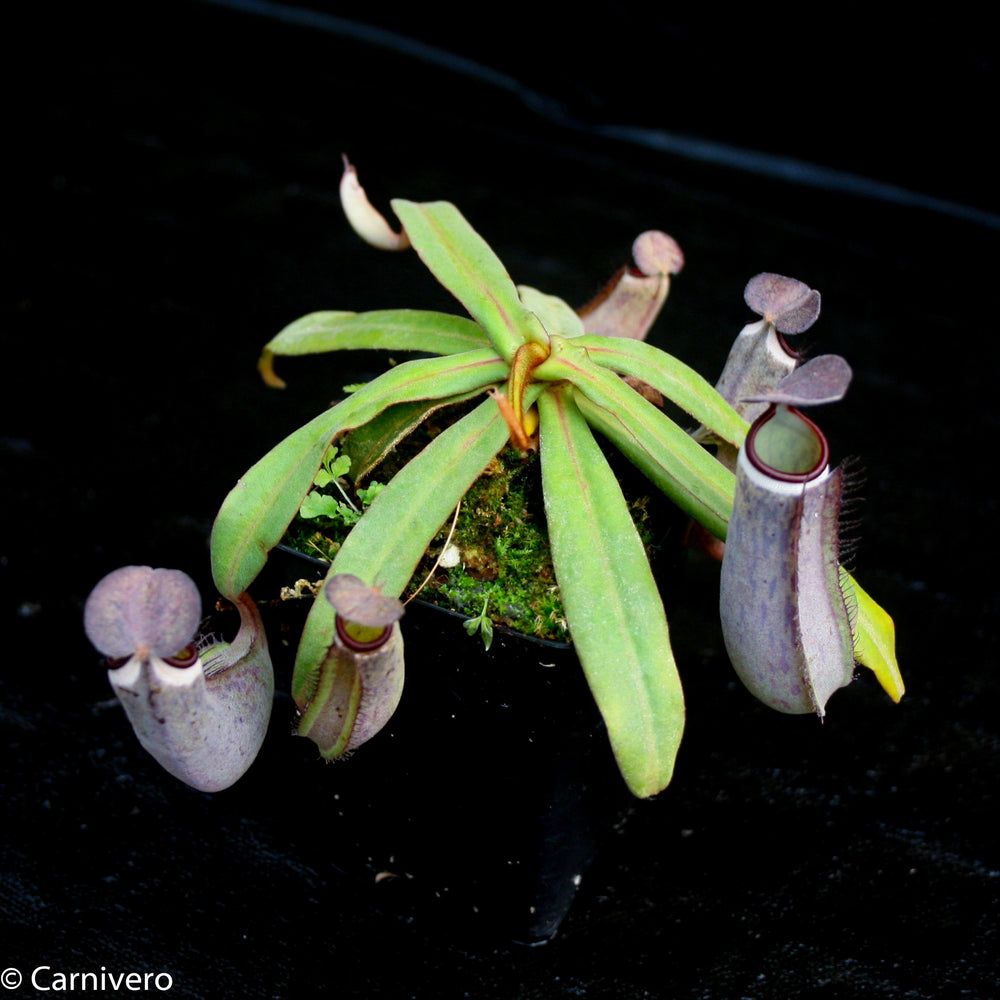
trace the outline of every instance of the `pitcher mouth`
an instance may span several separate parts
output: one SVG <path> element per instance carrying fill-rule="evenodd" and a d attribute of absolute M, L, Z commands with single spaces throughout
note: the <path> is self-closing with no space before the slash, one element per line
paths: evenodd
<path fill-rule="evenodd" d="M 744 446 L 747 457 L 754 468 L 762 474 L 778 481 L 790 483 L 806 483 L 819 477 L 829 464 L 829 444 L 824 434 L 814 422 L 798 409 L 792 406 L 772 403 L 750 428 Z"/>
<path fill-rule="evenodd" d="M 370 639 L 363 639 L 351 632 L 351 623 L 345 621 L 341 615 L 336 616 L 336 633 L 345 647 L 356 652 L 371 652 L 378 649 L 387 642 L 392 630 L 392 626 L 385 627 Z M 355 631 L 359 630 L 371 633 L 373 629 L 359 626 L 355 626 Z"/>

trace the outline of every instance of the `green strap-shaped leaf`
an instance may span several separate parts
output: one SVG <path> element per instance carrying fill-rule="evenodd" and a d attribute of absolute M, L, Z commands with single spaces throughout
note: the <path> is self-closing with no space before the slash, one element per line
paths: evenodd
<path fill-rule="evenodd" d="M 498 383 L 506 377 L 507 367 L 492 350 L 485 349 L 443 358 L 422 359 L 401 364 L 380 376 L 334 407 L 321 414 L 278 444 L 242 477 L 224 501 L 213 527 L 211 545 L 213 573 L 217 589 L 232 600 L 245 591 L 260 572 L 271 549 L 278 543 L 297 512 L 314 479 L 329 444 L 339 434 L 364 424 L 392 404 L 416 399 L 447 398 Z"/>
<path fill-rule="evenodd" d="M 431 311 L 401 309 L 363 312 L 320 311 L 307 314 L 284 327 L 263 349 L 275 355 L 299 355 L 351 349 L 380 349 L 404 351 L 418 351 L 443 355 L 456 353 L 489 346 L 489 341 L 482 329 L 469 318 Z"/>
<path fill-rule="evenodd" d="M 552 356 L 533 371 L 537 379 L 566 379 L 579 389 L 578 405 L 587 421 L 607 437 L 646 475 L 681 508 L 719 537 L 724 539 L 732 504 L 735 477 L 729 471 L 669 418 L 611 371 L 591 361 L 586 351 L 575 346 L 579 339 L 572 341 L 554 341 Z"/>
<path fill-rule="evenodd" d="M 738 448 L 745 438 L 749 425 L 718 392 L 712 385 L 693 369 L 671 355 L 645 342 L 630 339 L 586 335 L 574 340 L 574 346 L 585 348 L 591 360 L 618 373 L 635 377 L 647 382 L 721 438 Z"/>
<path fill-rule="evenodd" d="M 665 612 L 644 551 L 617 481 L 567 387 L 551 387 L 539 397 L 542 480 L 551 553 L 572 638 L 608 732 L 618 765 L 632 792 L 641 797 L 653 795 L 669 784 L 684 725 L 684 698 L 672 654 Z"/>
<path fill-rule="evenodd" d="M 508 440 L 509 429 L 496 403 L 490 398 L 433 439 L 429 445 L 402 468 L 382 490 L 340 548 L 327 576 L 349 572 L 388 595 L 399 596 L 407 585 L 428 546 L 466 492 Z M 329 645 L 336 617 L 331 605 L 321 596 L 313 603 L 299 644 L 293 680 L 293 696 L 308 700 Z"/>
<path fill-rule="evenodd" d="M 397 199 L 392 201 L 392 207 L 401 221 L 416 251 L 430 271 L 465 307 L 473 319 L 484 329 L 502 357 L 509 362 L 519 346 L 529 339 L 546 344 L 547 336 L 536 316 L 524 306 L 512 281 L 501 261 L 453 204 L 446 202 L 418 203 Z"/>

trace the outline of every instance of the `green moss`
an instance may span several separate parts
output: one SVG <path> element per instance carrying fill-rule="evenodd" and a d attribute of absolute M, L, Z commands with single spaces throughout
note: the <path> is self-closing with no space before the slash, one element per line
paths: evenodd
<path fill-rule="evenodd" d="M 539 637 L 564 641 L 569 639 L 565 618 L 552 564 L 544 522 L 537 454 L 525 454 L 508 447 L 491 463 L 464 498 L 448 553 L 459 564 L 435 570 L 421 596 L 466 614 L 477 615 L 486 602 L 489 616 L 495 623 Z M 418 586 L 442 552 L 450 529 L 450 523 L 439 533 L 414 579 Z"/>

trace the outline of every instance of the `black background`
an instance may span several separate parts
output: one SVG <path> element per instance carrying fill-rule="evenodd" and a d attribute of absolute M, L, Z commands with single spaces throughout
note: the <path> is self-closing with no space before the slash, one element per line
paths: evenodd
<path fill-rule="evenodd" d="M 995 997 L 1000 860 L 995 821 L 998 766 L 994 473 L 995 279 L 1000 212 L 995 185 L 996 48 L 986 27 L 954 4 L 931 19 L 885 17 L 848 4 L 822 14 L 600 7 L 584 20 L 513 7 L 446 17 L 414 6 L 402 13 L 152 2 L 128 11 L 56 8 L 12 23 L 7 36 L 7 206 L 4 230 L 2 619 L 11 632 L 0 678 L 4 755 L 1 966 L 22 969 L 170 971 L 180 997 L 286 997 L 325 987 L 347 997 Z M 286 392 L 263 388 L 253 368 L 260 346 L 289 320 L 315 308 L 453 307 L 411 255 L 388 257 L 359 244 L 344 224 L 336 197 L 342 151 L 351 155 L 372 198 L 452 199 L 494 247 L 516 279 L 582 304 L 626 257 L 632 238 L 647 227 L 669 230 L 688 257 L 653 339 L 712 377 L 748 314 L 740 297 L 745 280 L 763 269 L 795 275 L 824 294 L 814 348 L 846 355 L 856 372 L 848 400 L 823 415 L 836 456 L 859 455 L 866 472 L 857 576 L 896 619 L 907 697 L 894 707 L 867 671 L 832 701 L 826 724 L 768 713 L 732 679 L 717 633 L 713 569 L 693 559 L 670 615 L 690 713 L 674 785 L 654 802 L 638 803 L 603 845 L 557 938 L 530 950 L 444 910 L 421 880 L 347 878 L 337 853 L 336 769 L 320 769 L 290 731 L 291 705 L 279 697 L 273 730 L 255 767 L 235 789 L 212 797 L 191 792 L 161 772 L 132 739 L 79 625 L 83 599 L 102 574 L 123 563 L 180 566 L 210 594 L 206 542 L 214 511 L 233 482 L 263 451 L 326 404 L 344 382 L 378 370 L 378 357 L 285 364 Z M 427 775 L 449 772 L 439 754 L 423 753 Z"/>

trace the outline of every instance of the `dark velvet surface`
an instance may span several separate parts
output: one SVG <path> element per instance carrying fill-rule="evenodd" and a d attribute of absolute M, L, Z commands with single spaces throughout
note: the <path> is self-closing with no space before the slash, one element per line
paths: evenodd
<path fill-rule="evenodd" d="M 996 832 L 998 599 L 989 566 L 996 507 L 993 469 L 997 207 L 988 130 L 997 77 L 981 27 L 952 10 L 936 25 L 840 17 L 833 23 L 726 21 L 611 9 L 576 27 L 511 9 L 478 27 L 409 12 L 384 25 L 477 64 L 359 36 L 352 27 L 283 7 L 256 15 L 213 4 L 149 4 L 121 18 L 103 10 L 34 16 L 11 31 L 8 208 L 5 232 L 2 615 L 12 634 L 0 674 L 3 775 L 0 965 L 20 970 L 169 972 L 175 996 L 269 998 L 334 993 L 348 997 L 890 998 L 995 997 L 1000 861 Z M 615 815 L 556 938 L 529 949 L 472 910 L 478 834 L 462 837 L 472 861 L 447 884 L 404 866 L 407 827 L 371 832 L 399 796 L 375 745 L 343 766 L 324 768 L 291 732 L 292 704 L 283 690 L 259 761 L 234 789 L 212 796 L 192 792 L 159 770 L 132 737 L 80 627 L 83 599 L 101 575 L 126 562 L 186 569 L 211 603 L 206 540 L 214 512 L 234 481 L 263 451 L 384 360 L 374 356 L 284 363 L 285 393 L 265 389 L 253 369 L 261 345 L 293 317 L 317 308 L 455 307 L 411 255 L 380 256 L 349 233 L 336 202 L 341 151 L 350 154 L 373 198 L 452 199 L 494 247 L 516 279 L 582 304 L 622 262 L 640 230 L 667 229 L 688 255 L 653 338 L 712 378 L 748 314 L 740 296 L 747 278 L 764 269 L 797 276 L 823 292 L 823 314 L 809 335 L 814 350 L 845 354 L 856 372 L 848 398 L 822 415 L 836 458 L 860 457 L 857 577 L 895 617 L 907 695 L 893 706 L 867 670 L 831 701 L 827 721 L 777 715 L 756 704 L 734 679 L 718 636 L 715 568 L 691 555 L 671 598 L 671 623 L 688 702 L 689 726 L 671 788 Z M 467 750 L 440 726 L 426 733 L 417 667 L 393 741 L 407 735 L 406 766 L 428 784 L 437 814 L 411 822 L 453 838 L 461 806 L 501 779 L 455 771 Z M 338 803 L 341 781 L 365 814 L 355 827 Z M 515 757 L 501 726 L 491 767 Z M 700 160 L 675 135 L 712 141 Z M 766 153 L 733 165 L 735 148 Z"/>

